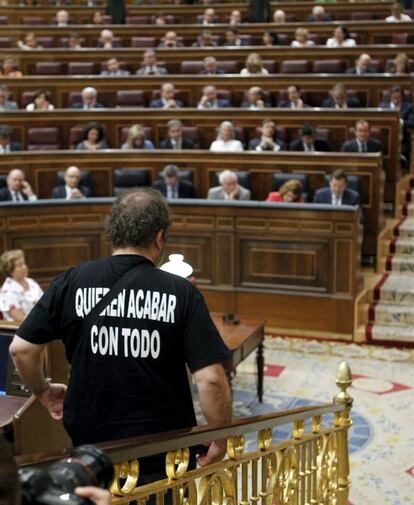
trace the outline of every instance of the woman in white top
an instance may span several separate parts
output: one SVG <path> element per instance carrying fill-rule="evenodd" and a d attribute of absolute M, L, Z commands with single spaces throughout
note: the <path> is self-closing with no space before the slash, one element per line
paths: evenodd
<path fill-rule="evenodd" d="M 326 46 L 331 48 L 342 47 L 352 47 L 356 46 L 356 41 L 351 38 L 347 27 L 342 25 L 336 27 L 333 33 L 333 37 L 327 39 Z"/>
<path fill-rule="evenodd" d="M 22 250 L 11 250 L 3 253 L 0 259 L 1 268 L 8 276 L 0 290 L 0 310 L 5 320 L 14 321 L 18 323 L 22 322 L 33 307 L 43 294 L 42 290 L 36 281 L 28 277 L 28 269 L 25 260 L 24 254 Z"/>
<path fill-rule="evenodd" d="M 210 151 L 219 152 L 236 152 L 243 151 L 243 147 L 240 141 L 235 139 L 235 130 L 233 124 L 229 121 L 223 121 L 220 125 L 217 140 L 213 141 L 210 147 Z"/>
<path fill-rule="evenodd" d="M 291 47 L 310 47 L 315 46 L 315 43 L 311 40 L 309 38 L 309 32 L 306 28 L 302 27 L 300 27 L 296 29 L 295 34 L 295 38 L 296 39 L 291 42 Z"/>
<path fill-rule="evenodd" d="M 409 15 L 405 14 L 403 10 L 403 6 L 398 2 L 397 2 L 392 5 L 391 10 L 391 15 L 385 18 L 386 23 L 387 22 L 408 22 L 412 21 L 411 17 Z"/>
<path fill-rule="evenodd" d="M 26 111 L 44 110 L 49 111 L 54 110 L 54 105 L 50 103 L 50 95 L 48 91 L 42 90 L 38 90 L 33 97 L 33 102 L 29 103 L 26 107 Z"/>
<path fill-rule="evenodd" d="M 241 70 L 240 74 L 245 76 L 258 75 L 268 75 L 269 73 L 267 69 L 263 68 L 262 59 L 258 53 L 250 53 L 246 59 L 245 63 L 245 67 Z"/>

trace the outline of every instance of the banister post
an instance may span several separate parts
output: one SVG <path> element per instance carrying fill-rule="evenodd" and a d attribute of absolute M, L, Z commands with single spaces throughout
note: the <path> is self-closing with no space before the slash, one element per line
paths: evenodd
<path fill-rule="evenodd" d="M 337 505 L 348 505 L 349 485 L 350 485 L 349 470 L 348 434 L 352 421 L 349 416 L 353 401 L 352 397 L 348 394 L 347 389 L 352 383 L 352 377 L 350 368 L 347 362 L 341 362 L 337 370 L 336 379 L 336 384 L 341 391 L 334 397 L 334 403 L 343 404 L 344 410 L 335 414 L 334 419 L 334 426 L 341 428 L 338 433 L 337 440 L 338 464 L 338 484 Z"/>

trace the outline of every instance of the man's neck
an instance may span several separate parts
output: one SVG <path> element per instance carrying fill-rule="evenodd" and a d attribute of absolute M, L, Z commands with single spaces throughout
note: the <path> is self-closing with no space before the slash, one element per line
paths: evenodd
<path fill-rule="evenodd" d="M 120 248 L 114 249 L 112 254 L 113 256 L 122 255 L 136 255 L 141 256 L 149 260 L 155 265 L 157 261 L 152 252 L 147 249 L 143 249 L 134 247 L 123 247 L 125 248 Z"/>

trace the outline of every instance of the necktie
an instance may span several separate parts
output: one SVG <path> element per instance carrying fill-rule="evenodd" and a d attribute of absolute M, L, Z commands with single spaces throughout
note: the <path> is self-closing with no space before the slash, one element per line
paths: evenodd
<path fill-rule="evenodd" d="M 368 152 L 367 151 L 367 148 L 366 143 L 362 143 L 362 147 L 361 145 L 362 149 L 361 152 L 364 153 Z"/>

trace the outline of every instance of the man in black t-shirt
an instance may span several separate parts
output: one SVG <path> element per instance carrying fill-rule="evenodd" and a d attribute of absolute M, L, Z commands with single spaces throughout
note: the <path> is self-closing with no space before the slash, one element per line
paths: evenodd
<path fill-rule="evenodd" d="M 75 445 L 112 440 L 194 426 L 196 421 L 186 369 L 187 363 L 198 387 L 201 406 L 208 423 L 228 423 L 231 419 L 231 392 L 221 363 L 229 357 L 229 352 L 212 321 L 202 295 L 189 281 L 155 268 L 161 257 L 170 223 L 170 214 L 165 200 L 159 192 L 148 188 L 121 195 L 114 205 L 106 221 L 106 233 L 113 246 L 113 255 L 108 258 L 80 264 L 57 277 L 20 327 L 9 349 L 18 371 L 26 384 L 55 419 L 62 418 L 66 429 Z M 42 369 L 41 353 L 47 343 L 55 339 L 62 339 L 71 370 L 68 388 L 61 384 L 47 384 Z M 202 465 L 220 460 L 225 454 L 225 440 L 211 442 L 205 455 L 200 456 L 198 462 Z M 140 473 L 154 473 L 154 464 L 150 462 Z"/>

